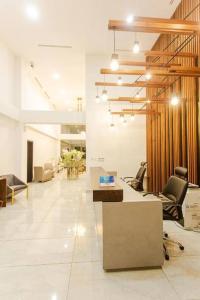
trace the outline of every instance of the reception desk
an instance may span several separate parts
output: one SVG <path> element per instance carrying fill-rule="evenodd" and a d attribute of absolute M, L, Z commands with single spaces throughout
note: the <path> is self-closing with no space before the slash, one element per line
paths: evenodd
<path fill-rule="evenodd" d="M 163 231 L 162 208 L 162 204 L 160 200 L 152 196 L 143 197 L 141 193 L 135 191 L 124 182 L 118 178 L 118 185 L 123 191 L 123 202 L 108 202 L 96 203 L 95 206 L 97 219 L 97 228 L 99 228 L 99 236 L 102 243 L 103 259 L 103 268 L 106 270 L 114 270 L 140 268 L 161 267 L 164 261 L 163 248 Z"/>
<path fill-rule="evenodd" d="M 90 187 L 93 192 L 93 201 L 110 202 L 119 202 L 123 201 L 123 190 L 121 186 L 116 182 L 115 186 L 111 187 L 112 186 L 105 187 L 101 187 L 99 184 L 99 180 L 100 176 L 106 176 L 110 174 L 103 169 L 104 168 L 98 167 L 94 167 L 90 169 Z"/>

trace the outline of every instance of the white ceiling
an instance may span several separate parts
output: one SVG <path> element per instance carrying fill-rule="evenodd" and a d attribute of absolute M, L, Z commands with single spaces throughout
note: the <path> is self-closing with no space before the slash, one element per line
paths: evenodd
<path fill-rule="evenodd" d="M 26 61 L 33 61 L 35 64 L 35 71 L 40 80 L 56 105 L 58 109 L 64 108 L 77 97 L 84 97 L 85 80 L 85 54 L 111 54 L 113 46 L 113 34 L 107 30 L 108 19 L 125 19 L 128 14 L 133 14 L 137 16 L 168 17 L 172 15 L 180 0 L 176 0 L 170 5 L 171 0 L 72 0 L 0 0 L 0 36 L 9 46 L 13 50 L 19 55 L 24 57 Z M 117 33 L 117 48 L 124 49 L 131 49 L 133 38 L 133 34 L 129 33 Z M 39 9 L 39 17 L 37 21 L 32 21 L 28 19 L 24 9 L 28 3 L 32 3 Z M 138 36 L 141 43 L 142 50 L 150 49 L 155 39 L 156 35 L 142 34 Z M 39 48 L 37 44 L 52 44 L 71 45 L 73 49 L 63 49 Z M 61 74 L 61 79 L 56 81 L 52 79 L 52 75 L 55 71 Z"/>

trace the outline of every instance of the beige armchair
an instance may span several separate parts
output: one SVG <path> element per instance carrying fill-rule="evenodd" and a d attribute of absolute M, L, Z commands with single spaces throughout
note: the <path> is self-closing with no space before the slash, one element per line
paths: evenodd
<path fill-rule="evenodd" d="M 55 175 L 55 170 L 53 164 L 49 162 L 48 162 L 44 164 L 44 170 L 46 171 L 50 171 L 52 175 L 53 178 Z"/>
<path fill-rule="evenodd" d="M 52 170 L 46 169 L 40 166 L 35 166 L 34 169 L 34 181 L 39 182 L 45 182 L 51 180 L 53 176 L 52 174 Z"/>

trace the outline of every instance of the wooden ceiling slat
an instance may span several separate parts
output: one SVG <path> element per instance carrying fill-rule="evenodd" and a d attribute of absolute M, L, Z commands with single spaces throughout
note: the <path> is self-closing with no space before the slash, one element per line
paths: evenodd
<path fill-rule="evenodd" d="M 137 81 L 138 82 L 128 83 L 122 83 L 119 85 L 118 83 L 114 82 L 97 82 L 96 81 L 95 86 L 114 87 L 135 87 L 152 88 L 162 88 L 167 87 L 171 84 L 163 82 L 153 82 Z"/>
<path fill-rule="evenodd" d="M 199 34 L 200 32 L 200 26 L 199 22 L 194 22 L 183 20 L 167 19 L 157 18 L 139 17 L 135 17 L 132 23 L 133 24 L 128 24 L 126 21 L 122 20 L 110 20 L 108 25 L 108 29 L 111 30 L 119 31 L 136 32 L 157 33 L 174 34 L 181 34 L 186 35 Z"/>
<path fill-rule="evenodd" d="M 163 70 L 159 69 L 160 70 L 151 69 L 151 72 L 152 76 L 176 76 L 195 77 L 200 77 L 200 68 L 195 68 L 195 70 L 192 70 L 192 68 L 184 69 L 180 69 L 183 67 L 176 67 L 178 68 L 176 71 L 175 67 L 171 67 L 167 70 Z M 112 71 L 111 69 L 101 69 L 100 72 L 102 74 L 121 75 L 144 75 L 146 74 L 146 70 L 142 70 L 124 69 L 120 69 L 116 71 Z"/>

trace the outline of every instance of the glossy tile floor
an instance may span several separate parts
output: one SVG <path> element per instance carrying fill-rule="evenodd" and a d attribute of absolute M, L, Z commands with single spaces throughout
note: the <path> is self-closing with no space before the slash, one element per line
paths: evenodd
<path fill-rule="evenodd" d="M 173 299 L 200 300 L 200 234 L 186 231 L 169 222 L 165 222 L 165 228 L 172 237 L 181 241 L 185 246 L 185 252 L 181 253 L 176 248 L 170 247 L 171 260 L 165 263 L 162 269 L 115 272 L 106 273 L 102 270 L 101 255 L 101 231 L 99 210 L 101 203 L 93 204 L 90 193 L 86 193 L 85 175 L 76 181 L 68 181 L 62 174 L 50 182 L 39 184 L 31 184 L 30 189 L 30 195 L 28 203 L 23 194 L 16 197 L 16 201 L 14 207 L 8 204 L 7 208 L 1 208 L 0 214 L 0 300 L 7 300 L 87 300 L 168 300 Z"/>

